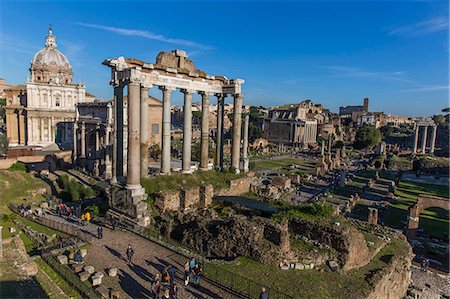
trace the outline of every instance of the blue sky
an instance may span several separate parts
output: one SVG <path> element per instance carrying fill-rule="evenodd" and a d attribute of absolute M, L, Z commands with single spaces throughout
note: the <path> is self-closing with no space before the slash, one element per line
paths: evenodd
<path fill-rule="evenodd" d="M 69 2 L 52 1 L 48 2 L 0 2 L 0 76 L 13 83 L 23 83 L 28 75 L 29 64 L 35 52 L 43 47 L 48 24 L 52 22 L 59 49 L 67 56 L 73 67 L 75 82 L 85 82 L 88 91 L 101 98 L 111 98 L 113 89 L 108 84 L 110 77 L 109 69 L 100 64 L 104 59 L 119 56 L 134 57 L 153 63 L 158 52 L 184 48 L 197 67 L 212 75 L 225 75 L 229 78 L 237 77 L 246 80 L 244 87 L 245 101 L 250 104 L 272 106 L 287 103 L 295 103 L 308 98 L 336 112 L 339 106 L 361 104 L 364 97 L 370 97 L 372 111 L 412 116 L 437 114 L 443 108 L 449 105 L 449 60 L 448 1 L 356 1 L 298 1 L 278 2 L 236 1 L 220 2 L 216 1 L 121 2 L 117 1 Z M 174 103 L 181 103 L 181 95 L 174 96 Z M 154 89 L 152 94 L 160 98 L 160 91 Z"/>

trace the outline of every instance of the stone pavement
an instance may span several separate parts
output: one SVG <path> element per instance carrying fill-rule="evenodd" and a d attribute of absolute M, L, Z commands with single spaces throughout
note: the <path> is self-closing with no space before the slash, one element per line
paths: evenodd
<path fill-rule="evenodd" d="M 412 281 L 411 286 L 422 291 L 420 291 L 421 297 L 430 299 L 435 298 L 439 299 L 443 296 L 450 297 L 450 277 L 448 274 L 440 273 L 439 274 L 435 271 L 428 270 L 427 272 L 423 272 L 420 268 L 420 266 L 413 262 L 412 271 Z"/>
<path fill-rule="evenodd" d="M 178 277 L 183 276 L 183 265 L 178 264 L 172 257 L 175 253 L 163 247 L 130 232 L 126 231 L 112 230 L 104 228 L 104 235 L 103 239 L 96 239 L 88 248 L 88 254 L 85 260 L 85 264 L 92 265 L 98 271 L 102 271 L 106 273 L 108 268 L 119 268 L 117 277 L 110 277 L 106 275 L 103 279 L 103 285 L 110 287 L 120 287 L 127 298 L 150 298 L 150 288 L 151 282 L 155 275 L 161 271 L 164 266 L 173 263 L 178 270 Z M 179 298 L 233 298 L 232 296 L 212 286 L 203 280 L 201 288 L 197 290 L 188 286 L 186 289 L 181 279 L 177 279 L 176 283 L 179 289 Z M 128 244 L 131 244 L 134 250 L 134 255 L 131 265 L 126 262 L 125 252 Z"/>
<path fill-rule="evenodd" d="M 202 280 L 200 289 L 196 289 L 188 285 L 186 288 L 182 279 L 184 265 L 178 263 L 182 258 L 170 250 L 141 237 L 129 231 L 113 230 L 103 227 L 103 239 L 94 238 L 93 243 L 88 246 L 88 253 L 84 260 L 85 265 L 90 265 L 94 267 L 96 272 L 101 270 L 105 275 L 101 284 L 106 287 L 121 290 L 122 294 L 125 298 L 151 298 L 151 294 L 150 290 L 151 282 L 155 275 L 161 271 L 163 267 L 171 263 L 178 269 L 177 278 L 176 283 L 178 287 L 180 299 L 185 298 L 189 299 L 204 298 L 237 298 L 235 296 Z M 134 254 L 132 264 L 127 264 L 125 253 L 128 244 L 131 244 L 134 250 Z M 91 223 L 87 226 L 77 228 L 82 229 L 96 236 L 97 225 Z M 119 268 L 117 277 L 110 277 L 106 274 L 108 268 Z M 67 223 L 71 223 L 55 215 L 46 215 L 56 221 L 63 221 Z"/>

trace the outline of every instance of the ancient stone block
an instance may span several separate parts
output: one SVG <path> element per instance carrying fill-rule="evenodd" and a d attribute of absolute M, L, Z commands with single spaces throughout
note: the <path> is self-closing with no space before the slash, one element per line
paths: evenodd
<path fill-rule="evenodd" d="M 296 263 L 295 265 L 295 269 L 298 270 L 304 270 L 305 268 L 305 266 L 301 263 Z"/>
<path fill-rule="evenodd" d="M 108 270 L 108 276 L 115 277 L 117 275 L 118 269 L 116 268 L 111 268 L 109 269 Z"/>
<path fill-rule="evenodd" d="M 92 286 L 97 286 L 101 284 L 102 282 L 102 276 L 93 275 L 91 278 L 92 284 Z"/>
<path fill-rule="evenodd" d="M 73 252 L 71 252 L 68 254 L 68 258 L 71 260 L 73 260 L 75 256 L 75 252 L 71 251 Z"/>
<path fill-rule="evenodd" d="M 109 298 L 109 289 L 107 287 L 103 286 L 99 286 L 96 290 L 103 298 Z"/>
<path fill-rule="evenodd" d="M 64 265 L 68 264 L 68 260 L 67 256 L 63 255 L 58 255 L 60 256 L 57 256 L 58 261 L 63 265 Z"/>
<path fill-rule="evenodd" d="M 89 279 L 90 275 L 90 273 L 85 271 L 83 272 L 78 273 L 79 276 L 81 281 L 83 282 Z"/>
<path fill-rule="evenodd" d="M 82 271 L 83 269 L 83 265 L 81 264 L 72 264 L 71 267 L 75 273 L 78 273 Z"/>
<path fill-rule="evenodd" d="M 92 266 L 91 266 L 87 265 L 89 266 L 84 266 L 83 270 L 89 273 L 89 274 L 93 274 L 95 271 L 94 267 Z"/>

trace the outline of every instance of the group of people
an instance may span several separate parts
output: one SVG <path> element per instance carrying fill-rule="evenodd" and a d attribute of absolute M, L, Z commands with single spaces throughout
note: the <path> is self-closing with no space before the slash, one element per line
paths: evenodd
<path fill-rule="evenodd" d="M 196 260 L 193 256 L 192 258 L 185 263 L 184 269 L 185 273 L 184 278 L 185 286 L 189 285 L 189 280 L 193 280 L 194 287 L 199 288 L 200 284 L 200 279 L 202 272 L 203 271 L 201 266 Z"/>
<path fill-rule="evenodd" d="M 158 299 L 178 299 L 178 290 L 177 286 L 174 282 L 176 275 L 176 268 L 172 265 L 168 265 L 162 269 L 161 274 L 156 274 L 151 285 L 151 289 L 153 298 Z"/>

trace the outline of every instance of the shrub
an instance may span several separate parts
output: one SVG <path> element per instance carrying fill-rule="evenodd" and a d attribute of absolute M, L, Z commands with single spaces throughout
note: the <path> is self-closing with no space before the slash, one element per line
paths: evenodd
<path fill-rule="evenodd" d="M 331 217 L 333 213 L 333 207 L 329 204 L 325 204 L 313 203 L 311 204 L 306 204 L 298 206 L 290 206 L 286 209 L 273 215 L 272 219 L 277 222 L 281 222 L 284 219 L 288 218 L 292 218 L 305 219 L 305 218 L 312 219 L 312 218 L 317 219 L 322 219 Z"/>
<path fill-rule="evenodd" d="M 27 169 L 24 163 L 20 162 L 18 162 L 14 163 L 11 167 L 10 166 L 8 170 L 15 171 L 26 172 L 27 170 Z"/>

